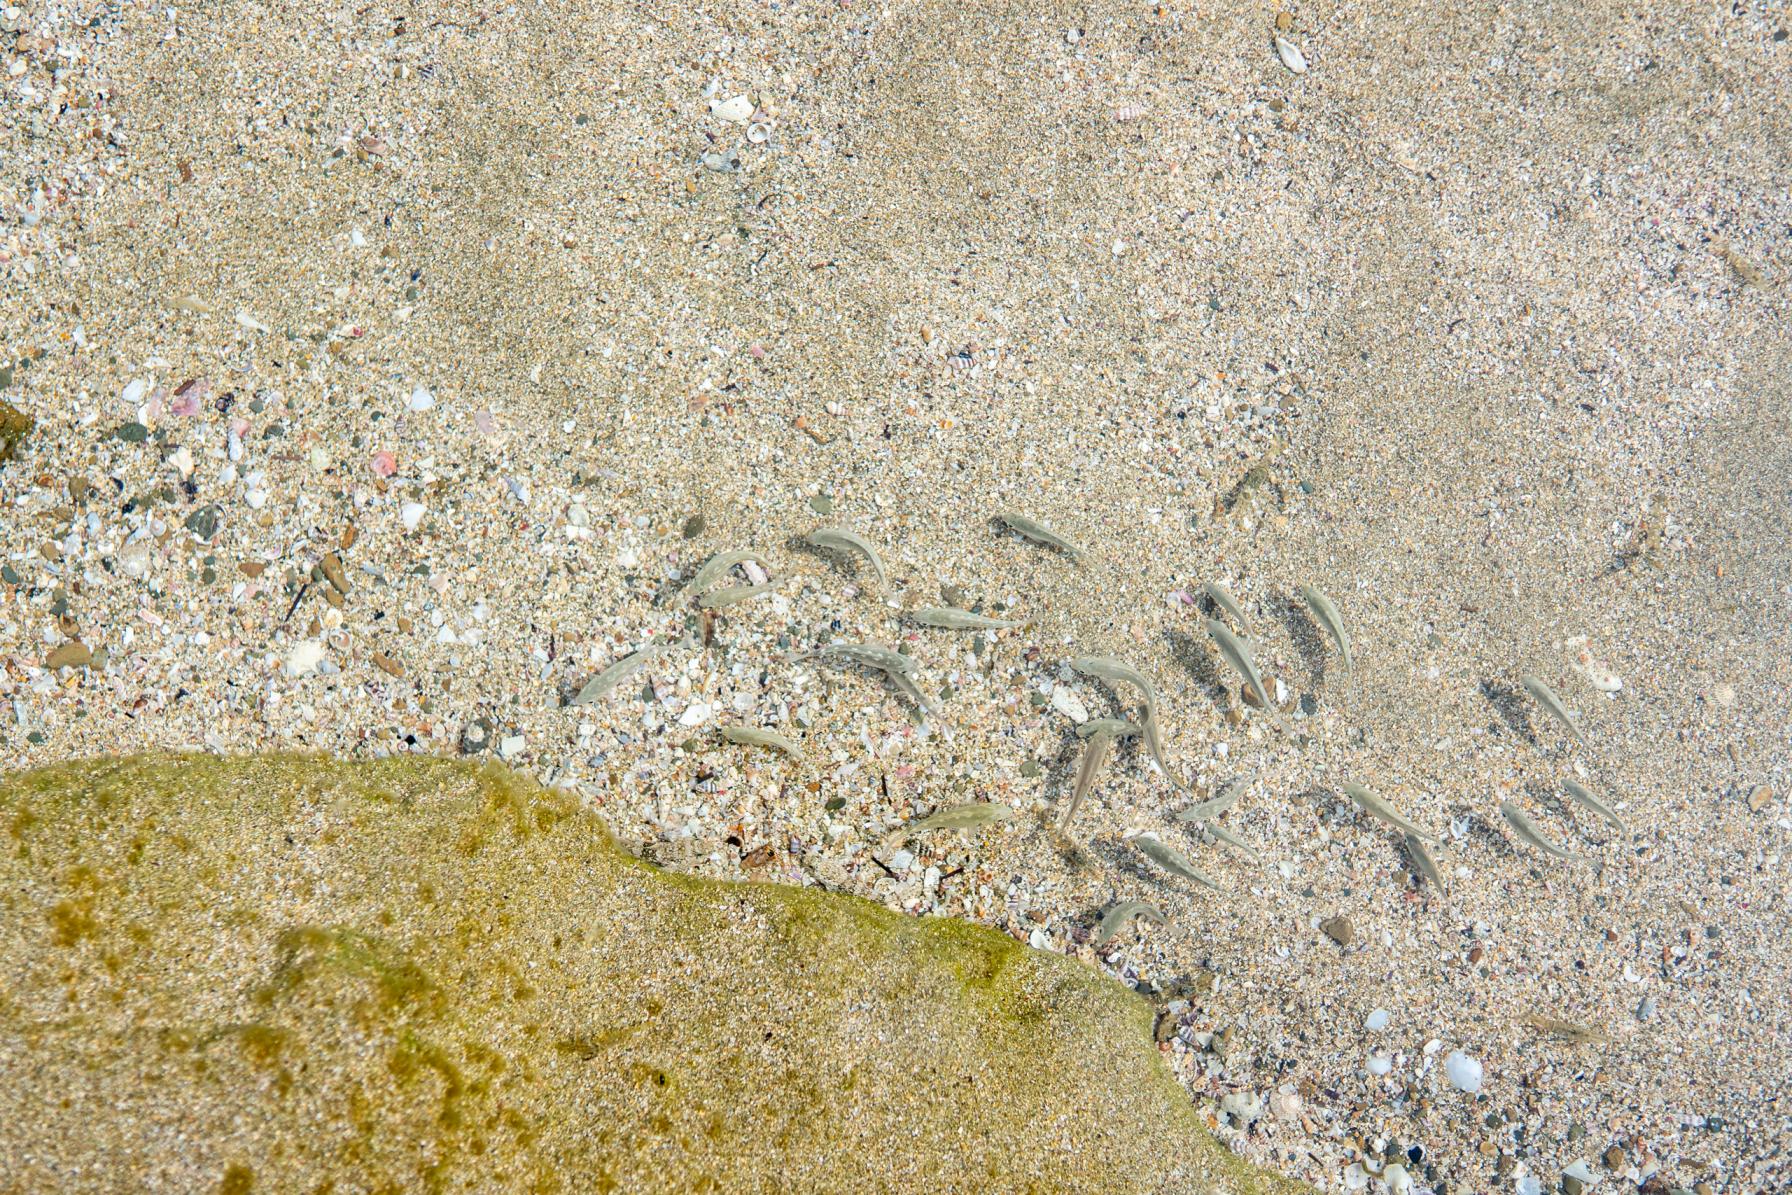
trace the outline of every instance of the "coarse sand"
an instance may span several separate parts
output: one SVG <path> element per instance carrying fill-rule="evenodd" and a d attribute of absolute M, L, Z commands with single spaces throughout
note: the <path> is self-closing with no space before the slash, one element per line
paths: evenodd
<path fill-rule="evenodd" d="M 841 889 L 917 915 L 964 917 L 1116 975 L 1160 1004 L 1159 1044 L 1202 1115 L 1237 1152 L 1328 1190 L 1792 1190 L 1792 863 L 1792 340 L 1792 39 L 1772 6 L 1393 4 L 528 4 L 494 9 L 253 5 L 6 8 L 0 46 L 2 396 L 36 424 L 1 472 L 0 736 L 15 766 L 155 748 L 495 755 L 594 810 L 632 850 L 677 871 Z M 1116 656 L 1150 678 L 1167 777 L 1139 741 L 1122 740 L 1068 829 L 1058 829 L 1090 717 L 1144 718 L 1140 691 L 1069 670 L 1087 655 Z M 1251 706 L 1205 629 L 1207 581 L 1234 593 L 1277 712 Z M 805 657 L 832 641 L 901 647 L 930 716 L 882 672 Z M 718 584 L 774 587 L 708 611 L 685 584 L 701 561 L 728 548 L 760 553 Z M 1346 783 L 1368 788 L 1429 835 L 1441 891 L 1392 829 L 1349 799 Z M 1016 817 L 969 831 L 896 833 L 904 821 L 980 799 L 1013 806 Z M 901 615 L 945 603 L 1029 623 L 1013 630 L 936 631 Z M 1174 816 L 1241 776 L 1249 786 L 1216 824 L 1254 855 Z M 849 526 L 875 545 L 888 571 L 799 540 L 819 526 Z M 1166 875 L 1134 845 L 1143 831 L 1176 848 L 1225 891 Z M 571 700 L 605 666 L 653 644 L 642 668 L 591 705 Z M 1352 640 L 1350 673 L 1299 588 L 1327 593 Z M 1080 562 L 995 522 L 1019 511 L 1086 549 Z M 1162 910 L 1094 949 L 1100 915 L 1129 899 Z M 721 740 L 718 723 L 784 733 L 804 758 Z M 1527 846 L 1499 811 L 1506 802 L 1573 859 Z M 1528 675 L 1559 693 L 1584 742 L 1526 693 Z M 1568 797 L 1570 777 L 1613 809 L 1628 834 Z"/>

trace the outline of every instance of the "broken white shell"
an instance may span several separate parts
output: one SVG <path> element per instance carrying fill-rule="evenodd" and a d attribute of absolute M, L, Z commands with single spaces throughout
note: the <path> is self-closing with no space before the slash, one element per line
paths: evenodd
<path fill-rule="evenodd" d="M 719 119 L 732 123 L 745 124 L 753 114 L 755 107 L 751 99 L 743 94 L 724 101 L 710 100 L 710 112 Z"/>
<path fill-rule="evenodd" d="M 763 122 L 754 122 L 747 127 L 746 139 L 753 144 L 762 144 L 769 140 L 771 133 L 771 127 L 769 123 Z"/>
<path fill-rule="evenodd" d="M 1308 65 L 1303 53 L 1296 45 L 1278 35 L 1274 40 L 1274 46 L 1281 61 L 1286 68 L 1297 75 L 1305 73 Z"/>
<path fill-rule="evenodd" d="M 1615 673 L 1595 662 L 1589 662 L 1585 670 L 1592 687 L 1602 692 L 1611 693 L 1622 689 L 1622 681 Z"/>

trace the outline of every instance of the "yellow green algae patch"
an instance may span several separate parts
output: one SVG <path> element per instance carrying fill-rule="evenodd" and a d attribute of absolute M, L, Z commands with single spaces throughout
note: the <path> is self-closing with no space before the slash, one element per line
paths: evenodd
<path fill-rule="evenodd" d="M 1135 995 L 1080 965 L 962 922 L 910 920 L 860 899 L 774 885 L 717 883 L 658 871 L 615 848 L 597 817 L 511 773 L 431 759 L 352 764 L 300 757 L 233 759 L 165 755 L 67 765 L 0 780 L 0 1172 L 0 1191 L 380 1192 L 793 1191 L 887 1190 L 918 1185 L 956 1190 L 1285 1192 L 1295 1185 L 1251 1170 L 1208 1136 L 1149 1041 L 1150 1011 Z"/>

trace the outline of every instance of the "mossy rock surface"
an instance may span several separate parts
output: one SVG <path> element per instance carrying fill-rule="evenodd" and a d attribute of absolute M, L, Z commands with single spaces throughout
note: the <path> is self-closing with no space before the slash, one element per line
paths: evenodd
<path fill-rule="evenodd" d="M 34 420 L 8 402 L 0 399 L 0 464 L 14 459 L 20 446 L 35 426 Z"/>
<path fill-rule="evenodd" d="M 7 777 L 0 792 L 0 1191 L 365 1192 L 429 1191 L 778 1190 L 1295 1191 L 1294 1185 L 1251 1171 L 1210 1137 L 1149 1043 L 1150 1009 L 1133 994 L 1079 965 L 960 921 L 907 919 L 859 899 L 779 886 L 710 882 L 659 871 L 615 848 L 598 819 L 512 774 L 432 759 L 351 765 L 295 756 L 232 760 L 165 756 L 91 762 Z"/>

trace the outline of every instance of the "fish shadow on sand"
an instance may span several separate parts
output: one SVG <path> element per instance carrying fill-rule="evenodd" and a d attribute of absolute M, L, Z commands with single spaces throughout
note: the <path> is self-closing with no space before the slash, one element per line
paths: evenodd
<path fill-rule="evenodd" d="M 1574 850 L 1578 844 L 1605 846 L 1612 841 L 1611 827 L 1599 815 L 1568 800 L 1559 788 L 1530 782 L 1525 789 L 1527 796 L 1538 805 L 1561 819 L 1560 840 L 1565 849 Z"/>
<path fill-rule="evenodd" d="M 1539 745 L 1540 741 L 1530 721 L 1525 702 L 1513 688 L 1499 681 L 1489 678 L 1482 681 L 1479 686 L 1479 692 L 1491 705 L 1510 731 L 1528 745 Z"/>
<path fill-rule="evenodd" d="M 1049 761 L 1045 761 L 1044 790 L 1048 797 L 1054 819 L 1060 817 L 1074 787 L 1075 776 L 1081 757 L 1081 741 L 1073 728 L 1065 728 Z"/>
<path fill-rule="evenodd" d="M 1324 683 L 1328 659 L 1327 640 L 1322 631 L 1314 622 L 1304 606 L 1285 596 L 1279 596 L 1273 600 L 1273 607 L 1281 619 L 1304 664 L 1312 674 L 1316 685 Z"/>
<path fill-rule="evenodd" d="M 1230 690 L 1225 678 L 1219 673 L 1214 656 L 1206 650 L 1205 642 L 1179 630 L 1166 630 L 1165 638 L 1169 646 L 1172 660 L 1185 668 L 1197 684 L 1223 713 L 1230 703 Z"/>
<path fill-rule="evenodd" d="M 1497 825 L 1473 809 L 1463 809 L 1458 816 L 1468 824 L 1467 841 L 1477 841 L 1483 844 L 1494 854 L 1504 859 L 1511 859 L 1518 856 L 1518 851 L 1503 819 Z"/>
<path fill-rule="evenodd" d="M 1089 844 L 1089 851 L 1101 859 L 1109 873 L 1117 878 L 1123 876 L 1145 883 L 1155 890 L 1174 891 L 1173 878 L 1154 868 L 1144 855 L 1131 845 L 1116 838 L 1108 838 Z"/>

